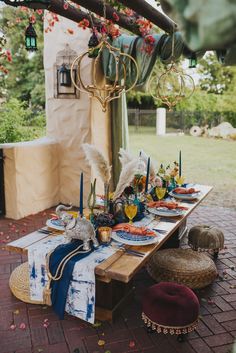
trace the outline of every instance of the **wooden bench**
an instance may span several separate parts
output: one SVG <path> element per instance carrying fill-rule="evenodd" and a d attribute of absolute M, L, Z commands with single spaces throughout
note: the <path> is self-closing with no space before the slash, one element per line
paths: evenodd
<path fill-rule="evenodd" d="M 166 221 L 162 217 L 158 222 L 158 228 L 166 231 L 166 234 L 159 234 L 159 242 L 152 245 L 136 247 L 128 246 L 145 254 L 143 257 L 129 255 L 124 252 L 119 250 L 105 261 L 100 264 L 95 268 L 96 280 L 96 318 L 99 320 L 108 320 L 112 321 L 131 296 L 133 289 L 133 277 L 146 263 L 151 256 L 159 249 L 165 247 L 178 247 L 180 238 L 186 232 L 186 224 L 187 218 L 195 208 L 199 205 L 212 189 L 212 186 L 195 185 L 201 192 L 199 199 L 193 202 L 181 202 L 181 205 L 188 207 L 188 209 L 183 217 L 174 220 L 173 223 Z M 40 233 L 36 231 L 25 236 L 6 245 L 6 250 L 27 254 L 29 247 L 34 244 L 45 238 L 53 237 L 56 235 L 49 235 Z"/>

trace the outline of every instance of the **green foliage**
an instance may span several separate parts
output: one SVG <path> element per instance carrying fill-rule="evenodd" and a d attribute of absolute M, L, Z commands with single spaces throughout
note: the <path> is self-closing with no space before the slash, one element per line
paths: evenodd
<path fill-rule="evenodd" d="M 45 118 L 42 113 L 38 116 L 34 116 L 32 119 L 32 111 L 26 107 L 26 102 L 22 102 L 12 97 L 9 101 L 1 105 L 0 110 L 0 143 L 7 143 L 24 141 L 31 140 L 39 136 L 39 130 L 34 127 L 30 129 L 30 126 L 39 126 L 41 129 L 45 124 Z"/>
<path fill-rule="evenodd" d="M 127 95 L 127 104 L 129 108 L 149 109 L 154 109 L 156 108 L 156 104 L 155 101 L 152 96 L 148 93 L 137 91 L 131 90 L 133 91 L 128 92 Z"/>
<path fill-rule="evenodd" d="M 200 60 L 199 65 L 198 71 L 201 75 L 200 84 L 201 89 L 209 93 L 213 93 L 217 95 L 222 94 L 227 91 L 228 91 L 231 86 L 234 74 L 234 70 L 230 67 L 225 67 L 220 63 L 218 61 L 213 53 L 208 53 L 204 58 Z"/>
<path fill-rule="evenodd" d="M 0 8 L 0 32 L 4 33 L 7 40 L 6 47 L 10 48 L 12 55 L 12 63 L 5 63 L 9 73 L 5 78 L 0 88 L 0 95 L 5 96 L 7 100 L 8 98 L 13 97 L 26 102 L 36 111 L 44 109 L 45 103 L 44 73 L 43 66 L 43 23 L 39 15 L 35 12 L 36 20 L 36 24 L 34 25 L 37 35 L 38 51 L 34 53 L 28 53 L 25 48 L 24 37 L 25 29 L 29 22 L 29 13 L 21 10 L 20 8 L 14 8 L 8 6 Z"/>

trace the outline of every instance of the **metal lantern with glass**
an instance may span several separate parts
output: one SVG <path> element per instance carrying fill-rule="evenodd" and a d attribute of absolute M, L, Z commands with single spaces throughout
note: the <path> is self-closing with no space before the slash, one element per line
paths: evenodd
<path fill-rule="evenodd" d="M 26 29 L 25 34 L 25 46 L 26 50 L 31 51 L 36 51 L 37 49 L 37 35 L 35 30 L 33 26 L 33 22 L 30 18 L 29 25 Z"/>

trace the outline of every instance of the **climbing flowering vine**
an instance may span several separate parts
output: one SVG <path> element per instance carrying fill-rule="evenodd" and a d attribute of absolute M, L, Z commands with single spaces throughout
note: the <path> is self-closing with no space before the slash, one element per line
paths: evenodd
<path fill-rule="evenodd" d="M 98 33 L 105 34 L 109 36 L 112 39 L 119 37 L 121 33 L 118 23 L 120 18 L 119 14 L 122 13 L 129 17 L 133 24 L 133 26 L 138 28 L 141 36 L 145 38 L 145 42 L 142 50 L 151 55 L 154 47 L 155 40 L 151 33 L 153 26 L 151 22 L 138 15 L 137 13 L 114 0 L 107 0 L 106 3 L 114 8 L 114 11 L 112 15 L 112 19 L 107 20 L 102 17 L 93 14 L 93 19 L 98 19 L 101 21 L 101 25 L 96 27 L 91 28 L 91 32 L 95 33 L 99 37 Z M 8 29 L 18 24 L 25 23 L 25 27 L 28 24 L 27 19 L 34 23 L 37 21 L 45 21 L 44 32 L 47 33 L 52 32 L 56 25 L 60 21 L 60 17 L 57 14 L 39 9 L 35 11 L 29 8 L 23 6 L 16 9 L 16 15 L 14 21 L 7 23 Z M 13 59 L 10 50 L 6 46 L 6 39 L 3 35 L 0 39 L 0 74 L 5 75 L 9 72 L 5 65 L 6 62 L 12 62 Z M 80 6 L 69 0 L 64 0 L 63 9 L 67 10 L 72 7 L 76 9 L 80 9 Z M 89 28 L 91 21 L 84 17 L 77 25 L 84 30 Z M 74 35 L 74 30 L 68 27 L 65 32 L 70 35 Z M 5 28 L 5 33 L 7 33 L 7 28 Z"/>

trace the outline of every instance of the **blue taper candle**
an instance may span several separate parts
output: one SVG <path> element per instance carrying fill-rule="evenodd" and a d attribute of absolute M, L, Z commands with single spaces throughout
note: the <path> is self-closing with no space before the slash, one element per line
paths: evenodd
<path fill-rule="evenodd" d="M 179 175 L 181 178 L 182 172 L 182 162 L 181 149 L 179 152 Z"/>
<path fill-rule="evenodd" d="M 148 190 L 149 179 L 150 167 L 150 157 L 148 158 L 147 167 L 146 181 L 145 184 L 145 191 L 147 194 Z"/>
<path fill-rule="evenodd" d="M 83 214 L 83 173 L 82 171 L 80 178 L 80 199 L 79 212 L 82 218 Z"/>

